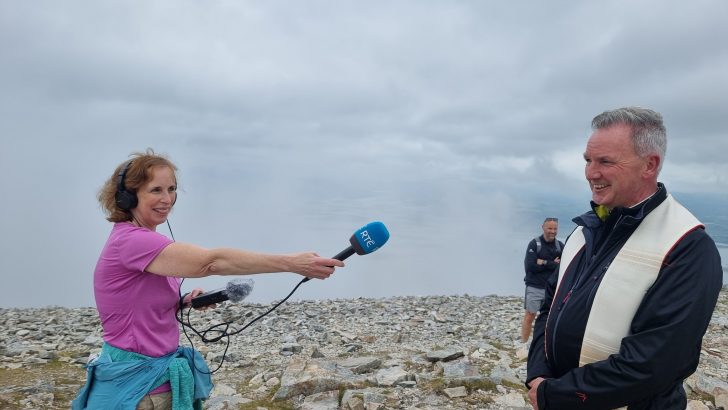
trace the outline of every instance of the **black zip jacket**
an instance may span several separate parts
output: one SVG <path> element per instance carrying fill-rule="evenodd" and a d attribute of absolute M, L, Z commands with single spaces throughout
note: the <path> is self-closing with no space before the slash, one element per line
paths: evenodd
<path fill-rule="evenodd" d="M 563 243 L 559 241 L 560 249 L 557 249 L 556 245 L 557 239 L 552 242 L 546 242 L 543 235 L 540 236 L 541 246 L 540 252 L 538 249 L 535 238 L 529 242 L 524 260 L 525 276 L 524 280 L 527 286 L 541 289 L 545 289 L 549 279 L 554 273 L 558 271 L 559 263 L 554 262 L 554 258 L 561 257 L 561 249 L 563 249 Z M 537 259 L 543 259 L 548 262 L 543 265 L 537 265 Z"/>
<path fill-rule="evenodd" d="M 647 409 L 662 410 L 685 409 L 687 401 L 681 382 L 697 369 L 703 336 L 711 318 L 722 284 L 722 270 L 720 256 L 714 242 L 701 227 L 685 235 L 668 254 L 655 282 L 646 293 L 632 321 L 629 335 L 623 338 L 619 352 L 604 360 L 579 367 L 580 350 L 588 317 L 595 294 L 604 273 L 621 248 L 646 215 L 667 198 L 667 191 L 660 183 L 658 192 L 642 204 L 630 209 L 615 208 L 603 223 L 592 211 L 574 219 L 575 223 L 583 227 L 586 244 L 567 268 L 559 290 L 555 289 L 558 274 L 554 275 L 546 291 L 546 299 L 535 325 L 533 341 L 529 351 L 527 383 L 539 376 L 546 378 L 538 387 L 538 409 L 612 409 L 627 405 L 630 410 Z"/>

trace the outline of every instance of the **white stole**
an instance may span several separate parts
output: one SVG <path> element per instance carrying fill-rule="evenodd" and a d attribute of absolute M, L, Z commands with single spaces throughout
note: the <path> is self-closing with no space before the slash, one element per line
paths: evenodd
<path fill-rule="evenodd" d="M 607 359 L 609 355 L 618 353 L 622 339 L 630 333 L 630 326 L 636 312 L 645 294 L 655 281 L 667 255 L 682 237 L 695 228 L 703 225 L 669 194 L 664 201 L 646 216 L 624 245 L 610 265 L 597 289 L 586 326 L 580 357 L 580 367 L 586 364 Z M 568 266 L 586 242 L 580 226 L 572 234 L 565 245 L 559 271 L 559 285 Z"/>

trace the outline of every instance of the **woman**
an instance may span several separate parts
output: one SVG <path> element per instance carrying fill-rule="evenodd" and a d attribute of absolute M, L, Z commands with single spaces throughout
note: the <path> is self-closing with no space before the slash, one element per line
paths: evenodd
<path fill-rule="evenodd" d="M 186 243 L 175 242 L 156 232 L 157 226 L 166 222 L 177 198 L 176 165 L 149 149 L 144 153 L 132 153 L 132 159 L 119 165 L 101 189 L 97 197 L 110 222 L 115 223 L 94 271 L 94 291 L 105 342 L 100 357 L 89 365 L 87 383 L 73 403 L 73 409 L 116 408 L 117 403 L 124 403 L 118 408 L 163 409 L 199 407 L 209 393 L 209 375 L 196 370 L 206 365 L 197 352 L 189 348 L 179 347 L 179 329 L 175 314 L 179 303 L 181 278 L 197 278 L 213 275 L 242 275 L 272 272 L 294 272 L 309 278 L 326 279 L 333 273 L 335 268 L 344 266 L 340 260 L 323 258 L 312 252 L 284 255 L 264 254 L 229 248 L 209 249 Z M 184 297 L 183 303 L 189 304 L 192 297 L 202 293 L 202 289 L 196 289 Z M 106 386 L 101 380 L 116 380 Z M 156 373 L 148 371 L 150 364 Z"/>

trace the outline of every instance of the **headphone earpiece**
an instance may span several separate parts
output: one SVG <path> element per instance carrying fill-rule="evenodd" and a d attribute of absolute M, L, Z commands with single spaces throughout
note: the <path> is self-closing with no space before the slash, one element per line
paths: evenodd
<path fill-rule="evenodd" d="M 133 161 L 129 161 L 118 175 L 117 187 L 117 191 L 115 197 L 116 203 L 119 208 L 125 211 L 129 211 L 137 206 L 138 202 L 136 194 L 127 190 L 125 186 L 125 178 L 128 171 Z"/>

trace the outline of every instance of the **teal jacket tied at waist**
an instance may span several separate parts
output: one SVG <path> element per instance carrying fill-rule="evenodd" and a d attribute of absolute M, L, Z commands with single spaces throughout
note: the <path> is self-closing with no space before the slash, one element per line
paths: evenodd
<path fill-rule="evenodd" d="M 151 357 L 119 349 L 104 343 L 100 356 L 87 366 L 87 382 L 72 403 L 72 410 L 119 409 L 117 410 L 135 409 L 140 400 L 150 391 L 169 381 L 172 389 L 173 405 L 174 410 L 202 409 L 202 400 L 208 399 L 212 386 L 211 379 L 206 362 L 196 350 L 188 347 L 179 347 L 176 351 L 161 357 Z"/>

